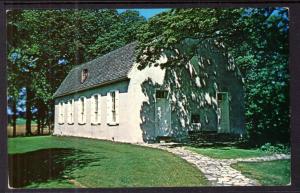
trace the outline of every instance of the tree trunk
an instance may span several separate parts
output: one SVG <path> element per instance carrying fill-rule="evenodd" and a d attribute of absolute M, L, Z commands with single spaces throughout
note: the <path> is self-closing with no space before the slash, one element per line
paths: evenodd
<path fill-rule="evenodd" d="M 27 136 L 32 135 L 31 128 L 32 114 L 31 109 L 32 105 L 31 102 L 33 95 L 33 94 L 30 88 L 27 87 L 26 90 L 26 134 Z"/>
<path fill-rule="evenodd" d="M 43 136 L 44 132 L 44 124 L 45 118 L 42 118 L 41 121 L 41 133 Z"/>
<path fill-rule="evenodd" d="M 50 120 L 47 121 L 48 127 L 48 134 L 52 133 L 51 132 L 51 124 Z"/>
<path fill-rule="evenodd" d="M 53 131 L 53 127 L 52 129 L 53 125 L 53 121 L 51 120 L 54 120 L 54 113 L 50 113 L 53 112 L 54 112 L 54 103 L 52 104 L 51 102 L 51 105 L 47 108 L 46 117 L 46 124 L 48 128 L 48 134 L 51 134 Z"/>
<path fill-rule="evenodd" d="M 37 135 L 40 135 L 41 131 L 40 133 L 41 129 L 41 122 L 40 117 L 37 117 Z"/>
<path fill-rule="evenodd" d="M 17 101 L 13 100 L 12 109 L 13 113 L 12 118 L 13 134 L 13 137 L 16 137 L 16 127 L 17 113 L 17 107 L 16 102 Z"/>

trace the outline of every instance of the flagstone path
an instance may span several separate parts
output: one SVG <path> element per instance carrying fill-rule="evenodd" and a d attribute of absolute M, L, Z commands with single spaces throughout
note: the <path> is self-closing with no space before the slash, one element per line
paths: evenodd
<path fill-rule="evenodd" d="M 246 177 L 240 172 L 230 167 L 231 164 L 239 162 L 249 162 L 268 161 L 284 159 L 290 159 L 290 155 L 281 154 L 277 154 L 269 156 L 250 158 L 226 159 L 216 159 L 212 158 L 193 152 L 182 147 L 173 147 L 167 144 L 141 144 L 141 145 L 154 148 L 165 150 L 178 156 L 190 163 L 194 164 L 206 177 L 210 183 L 214 186 L 256 186 L 261 185 L 257 181 Z"/>

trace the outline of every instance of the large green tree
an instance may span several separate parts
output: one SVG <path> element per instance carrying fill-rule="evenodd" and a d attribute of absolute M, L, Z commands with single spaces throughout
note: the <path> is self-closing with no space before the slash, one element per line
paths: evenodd
<path fill-rule="evenodd" d="M 95 58 L 124 45 L 136 40 L 137 28 L 145 22 L 145 18 L 140 16 L 137 11 L 127 11 L 120 13 L 113 9 L 91 10 L 63 10 L 15 10 L 7 12 L 8 28 L 8 47 L 9 53 L 21 55 L 15 62 L 10 64 L 17 68 L 16 72 L 21 83 L 16 89 L 18 90 L 22 87 L 26 87 L 26 117 L 27 121 L 26 126 L 27 134 L 31 135 L 31 119 L 33 118 L 32 111 L 34 106 L 37 110 L 36 114 L 38 121 L 38 128 L 42 128 L 46 123 L 50 128 L 53 121 L 54 102 L 52 98 L 53 94 L 72 67 Z M 10 81 L 9 86 L 9 95 L 13 95 L 12 88 L 17 85 Z"/>
<path fill-rule="evenodd" d="M 13 129 L 13 135 L 15 138 L 16 134 L 16 129 L 17 111 L 17 104 L 19 99 L 19 95 L 20 81 L 18 78 L 18 73 L 17 69 L 14 64 L 15 58 L 19 56 L 17 55 L 13 55 L 12 57 L 10 53 L 9 57 L 7 69 L 9 75 L 8 76 L 8 84 L 12 86 L 8 87 L 8 92 L 10 96 L 8 98 L 8 103 L 11 108 L 12 113 L 11 122 Z"/>
<path fill-rule="evenodd" d="M 246 125 L 248 132 L 250 141 L 258 145 L 267 142 L 278 142 L 285 143 L 289 142 L 289 121 L 290 117 L 289 106 L 289 98 L 288 87 L 289 83 L 288 68 L 288 10 L 283 8 L 270 8 L 256 9 L 252 8 L 242 9 L 231 9 L 196 8 L 192 9 L 171 9 L 170 11 L 162 13 L 149 20 L 141 29 L 139 36 L 139 52 L 137 60 L 141 63 L 140 68 L 150 65 L 160 57 L 162 50 L 167 50 L 176 53 L 176 49 L 181 42 L 187 39 L 196 39 L 204 42 L 208 39 L 213 39 L 217 41 L 229 55 L 228 59 L 233 61 L 240 69 L 245 80 L 246 118 Z M 175 62 L 176 64 L 187 62 L 190 58 L 179 54 L 176 58 L 171 54 L 168 58 L 168 62 L 164 63 L 162 67 L 171 67 Z"/>

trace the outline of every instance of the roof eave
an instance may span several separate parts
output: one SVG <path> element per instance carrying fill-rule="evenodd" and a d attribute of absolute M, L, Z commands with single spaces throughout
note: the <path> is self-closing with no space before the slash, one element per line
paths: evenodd
<path fill-rule="evenodd" d="M 56 94 L 53 95 L 53 99 L 59 98 L 65 96 L 76 93 L 90 89 L 97 87 L 99 87 L 111 84 L 122 81 L 131 79 L 127 76 L 123 76 L 125 77 L 121 77 L 117 79 L 108 81 L 101 83 L 93 85 L 92 85 L 88 87 L 83 88 L 69 92 L 68 92 L 61 94 L 56 95 Z"/>

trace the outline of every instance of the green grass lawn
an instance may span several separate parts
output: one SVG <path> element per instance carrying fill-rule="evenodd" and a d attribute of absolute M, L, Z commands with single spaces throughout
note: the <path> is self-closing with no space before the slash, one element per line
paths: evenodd
<path fill-rule="evenodd" d="M 203 155 L 208 156 L 213 158 L 222 159 L 227 159 L 242 158 L 257 157 L 270 155 L 269 153 L 261 151 L 262 150 L 256 149 L 241 149 L 233 147 L 229 147 L 205 148 L 201 148 L 189 147 L 188 145 L 187 149 Z"/>
<path fill-rule="evenodd" d="M 46 172 L 50 172 L 53 166 L 60 170 L 63 165 L 63 174 L 59 174 L 59 177 L 50 179 L 36 180 L 25 186 L 32 188 L 65 188 L 74 187 L 79 184 L 85 187 L 150 187 L 163 186 L 167 187 L 178 186 L 199 186 L 208 185 L 208 182 L 201 172 L 195 167 L 178 157 L 170 153 L 161 150 L 143 147 L 135 145 L 119 143 L 115 143 L 107 141 L 70 137 L 40 136 L 42 137 L 20 137 L 8 139 L 8 151 L 10 155 L 17 155 L 31 152 L 29 162 L 37 171 L 45 169 Z M 44 157 L 46 154 L 52 158 L 58 157 L 57 153 L 52 153 L 63 148 L 65 149 L 58 159 L 51 162 L 45 158 L 40 158 L 35 156 L 40 154 L 31 155 L 33 152 L 40 152 L 52 148 L 53 152 L 43 153 Z M 70 183 L 70 180 L 77 183 Z M 53 171 L 52 177 L 55 175 Z"/>
<path fill-rule="evenodd" d="M 263 185 L 286 185 L 290 182 L 291 172 L 291 167 L 290 160 L 275 160 L 277 161 L 258 162 L 250 163 L 244 162 L 240 162 L 232 165 L 232 167 L 240 171 L 246 176 L 250 178 L 255 179 Z"/>

